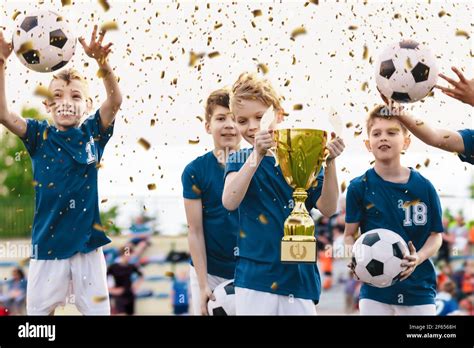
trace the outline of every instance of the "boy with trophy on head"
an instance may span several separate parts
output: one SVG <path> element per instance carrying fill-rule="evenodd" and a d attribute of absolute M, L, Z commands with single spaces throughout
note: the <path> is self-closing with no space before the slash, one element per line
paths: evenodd
<path fill-rule="evenodd" d="M 283 120 L 283 110 L 278 96 L 268 81 L 244 72 L 232 87 L 230 106 L 242 137 L 254 147 L 241 150 L 229 156 L 226 166 L 224 190 L 222 199 L 224 207 L 231 211 L 239 209 L 240 228 L 235 276 L 236 308 L 237 315 L 315 315 L 320 293 L 320 278 L 316 262 L 316 242 L 314 236 L 314 223 L 307 212 L 316 207 L 325 217 L 335 214 L 339 192 L 334 159 L 343 152 L 344 146 L 342 139 L 335 137 L 326 145 L 327 135 L 325 131 L 313 129 L 289 129 L 275 130 L 275 126 Z M 273 123 L 267 128 L 261 125 L 262 117 L 269 110 L 275 110 Z M 327 156 L 325 171 L 321 169 L 326 152 Z M 275 151 L 279 167 L 273 155 Z"/>

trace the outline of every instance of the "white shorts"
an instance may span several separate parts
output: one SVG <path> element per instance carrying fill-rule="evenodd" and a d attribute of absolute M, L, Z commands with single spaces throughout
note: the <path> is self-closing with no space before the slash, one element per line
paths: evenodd
<path fill-rule="evenodd" d="M 412 306 L 396 305 L 392 305 L 369 299 L 361 299 L 359 302 L 360 315 L 400 315 L 404 316 L 419 315 L 436 315 L 436 308 L 435 304 L 416 305 Z"/>
<path fill-rule="evenodd" d="M 200 289 L 197 274 L 194 267 L 190 265 L 190 282 L 191 294 L 193 313 L 195 315 L 201 315 L 201 304 Z M 220 284 L 225 281 L 230 280 L 225 278 L 207 274 L 207 278 L 210 289 L 213 290 Z"/>
<path fill-rule="evenodd" d="M 236 301 L 236 314 L 239 315 L 316 315 L 316 307 L 312 300 L 297 298 L 253 290 L 245 288 L 235 287 Z"/>
<path fill-rule="evenodd" d="M 27 291 L 27 315 L 48 315 L 54 311 L 57 306 L 63 306 L 67 303 L 74 304 L 83 315 L 110 315 L 110 305 L 106 274 L 107 270 L 102 247 L 86 254 L 78 253 L 68 259 L 52 260 L 43 260 L 31 259 L 28 272 Z"/>

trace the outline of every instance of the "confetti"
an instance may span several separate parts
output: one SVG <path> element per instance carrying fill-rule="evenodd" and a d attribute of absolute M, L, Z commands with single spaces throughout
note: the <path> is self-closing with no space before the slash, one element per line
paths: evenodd
<path fill-rule="evenodd" d="M 369 203 L 366 207 L 366 210 L 368 210 L 374 207 L 375 205 L 373 203 Z"/>
<path fill-rule="evenodd" d="M 274 291 L 278 289 L 278 283 L 277 282 L 273 282 L 271 286 L 271 289 Z"/>
<path fill-rule="evenodd" d="M 148 190 L 149 190 L 151 191 L 156 189 L 156 184 L 152 183 L 153 184 L 148 184 L 147 186 Z"/>
<path fill-rule="evenodd" d="M 108 298 L 108 296 L 93 296 L 93 298 L 92 298 L 94 303 L 99 303 L 107 300 Z"/>
<path fill-rule="evenodd" d="M 194 67 L 199 60 L 204 57 L 204 53 L 196 53 L 192 51 L 190 52 L 189 65 L 189 66 Z"/>
<path fill-rule="evenodd" d="M 41 85 L 37 86 L 34 92 L 35 97 L 36 96 L 43 97 L 49 100 L 52 100 L 54 96 L 52 92 L 47 88 L 44 86 Z"/>
<path fill-rule="evenodd" d="M 363 60 L 367 60 L 369 55 L 369 51 L 367 46 L 365 45 L 364 44 L 363 51 Z"/>
<path fill-rule="evenodd" d="M 101 202 L 101 204 L 105 203 L 109 200 L 107 199 L 102 199 Z"/>
<path fill-rule="evenodd" d="M 264 214 L 260 214 L 258 217 L 259 221 L 263 224 L 268 224 L 268 221 L 265 215 Z"/>
<path fill-rule="evenodd" d="M 221 23 L 216 23 L 214 26 L 214 28 L 215 30 L 220 28 L 224 25 Z"/>
<path fill-rule="evenodd" d="M 188 144 L 195 145 L 199 143 L 200 141 L 199 139 L 195 140 L 189 139 L 188 142 Z"/>
<path fill-rule="evenodd" d="M 263 63 L 259 63 L 261 64 L 258 64 L 258 68 L 262 71 L 263 74 L 267 74 L 269 70 L 267 65 Z"/>
<path fill-rule="evenodd" d="M 16 10 L 13 15 L 12 18 L 13 20 L 17 20 L 15 19 L 22 13 L 20 11 Z"/>
<path fill-rule="evenodd" d="M 407 70 L 411 70 L 413 67 L 413 66 L 409 57 L 407 57 L 405 64 L 405 65 L 407 69 Z"/>
<path fill-rule="evenodd" d="M 346 189 L 346 181 L 343 181 L 341 184 L 341 193 L 344 193 Z"/>
<path fill-rule="evenodd" d="M 107 21 L 109 22 L 105 22 L 101 25 L 100 30 L 103 31 L 118 30 L 118 26 L 116 22 L 114 21 Z"/>
<path fill-rule="evenodd" d="M 213 58 L 217 57 L 221 54 L 217 51 L 215 51 L 210 53 L 209 52 L 208 57 L 212 59 Z"/>
<path fill-rule="evenodd" d="M 27 52 L 28 51 L 33 50 L 33 42 L 31 41 L 27 41 L 22 44 L 21 44 L 19 48 L 16 52 L 19 56 L 20 55 Z"/>
<path fill-rule="evenodd" d="M 359 27 L 355 25 L 351 25 L 347 28 L 350 30 L 357 30 L 358 28 Z"/>
<path fill-rule="evenodd" d="M 165 276 L 173 278 L 175 276 L 174 272 L 170 271 L 166 271 L 165 274 Z"/>
<path fill-rule="evenodd" d="M 146 139 L 142 138 L 141 137 L 138 141 L 138 142 L 145 150 L 149 150 L 151 146 L 151 145 Z"/>
<path fill-rule="evenodd" d="M 246 236 L 245 232 L 242 230 L 240 230 L 240 235 L 239 233 L 240 237 L 241 238 L 245 238 Z"/>
<path fill-rule="evenodd" d="M 295 29 L 294 29 L 291 34 L 291 38 L 294 39 L 298 36 L 302 35 L 307 33 L 305 28 L 303 27 L 299 27 Z"/>
<path fill-rule="evenodd" d="M 262 11 L 259 9 L 255 10 L 253 10 L 252 13 L 254 17 L 257 17 L 262 15 Z"/>
<path fill-rule="evenodd" d="M 301 110 L 303 109 L 303 105 L 301 104 L 296 104 L 294 105 L 293 106 L 293 110 Z"/>
<path fill-rule="evenodd" d="M 98 0 L 99 5 L 102 7 L 105 12 L 106 12 L 110 9 L 110 5 L 109 5 L 107 0 Z"/>
<path fill-rule="evenodd" d="M 417 204 L 420 202 L 420 199 L 415 199 L 415 200 L 404 202 L 403 207 L 405 208 L 416 205 Z"/>
<path fill-rule="evenodd" d="M 192 185 L 192 190 L 195 194 L 200 195 L 201 195 L 202 191 L 195 185 Z"/>
<path fill-rule="evenodd" d="M 445 14 L 446 16 L 446 12 L 443 10 L 439 12 L 438 15 L 440 18 L 444 16 Z"/>
<path fill-rule="evenodd" d="M 456 34 L 454 35 L 459 36 L 463 36 L 467 38 L 465 39 L 469 39 L 470 37 L 468 33 L 466 31 L 462 30 L 456 30 Z"/>
<path fill-rule="evenodd" d="M 65 7 L 63 6 L 67 6 L 71 5 L 72 1 L 70 0 L 61 0 L 62 6 Z"/>
<path fill-rule="evenodd" d="M 428 157 L 424 162 L 424 166 L 427 167 L 428 167 L 430 163 L 430 159 Z"/>
<path fill-rule="evenodd" d="M 96 74 L 98 78 L 102 78 L 106 77 L 109 73 L 109 70 L 107 69 L 100 68 L 97 72 Z"/>
<path fill-rule="evenodd" d="M 104 232 L 108 231 L 107 230 L 107 228 L 106 227 L 101 225 L 97 223 L 95 223 L 94 225 L 93 223 L 93 228 L 96 230 Z"/>

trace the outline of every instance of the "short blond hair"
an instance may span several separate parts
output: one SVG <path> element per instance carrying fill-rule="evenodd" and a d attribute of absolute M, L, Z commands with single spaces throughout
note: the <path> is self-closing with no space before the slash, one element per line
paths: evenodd
<path fill-rule="evenodd" d="M 229 109 L 230 89 L 228 88 L 222 88 L 212 92 L 208 97 L 206 102 L 205 111 L 205 118 L 206 122 L 210 122 L 213 113 L 216 106 L 221 106 Z"/>
<path fill-rule="evenodd" d="M 398 120 L 397 120 L 396 116 L 390 116 L 390 111 L 388 106 L 382 104 L 378 104 L 380 105 L 375 106 L 369 113 L 366 119 L 366 126 L 367 134 L 370 134 L 370 132 L 373 126 L 375 118 L 381 118 L 390 120 L 393 119 L 397 121 L 400 125 L 401 128 L 404 135 L 408 135 L 408 129 Z"/>
<path fill-rule="evenodd" d="M 244 100 L 257 100 L 269 107 L 273 106 L 276 111 L 283 111 L 280 100 L 280 97 L 274 89 L 269 81 L 263 78 L 258 77 L 256 74 L 245 72 L 239 76 L 237 81 L 233 84 L 230 96 L 230 109 L 232 110 L 234 106 Z"/>
<path fill-rule="evenodd" d="M 61 70 L 59 73 L 53 75 L 53 79 L 51 80 L 50 85 L 55 80 L 60 80 L 65 81 L 68 86 L 73 80 L 75 80 L 80 81 L 84 88 L 84 92 L 86 93 L 86 97 L 89 98 L 89 95 L 88 84 L 85 78 L 76 70 L 72 68 L 68 69 Z"/>

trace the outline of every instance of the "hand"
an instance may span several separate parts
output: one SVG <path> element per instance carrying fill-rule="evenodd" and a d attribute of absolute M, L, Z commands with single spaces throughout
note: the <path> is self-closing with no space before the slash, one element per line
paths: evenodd
<path fill-rule="evenodd" d="M 102 42 L 105 36 L 106 31 L 100 31 L 98 38 L 97 37 L 97 31 L 98 27 L 95 25 L 91 36 L 91 40 L 89 45 L 87 45 L 84 38 L 80 36 L 79 40 L 84 49 L 85 53 L 90 57 L 95 59 L 99 64 L 104 64 L 108 55 L 111 51 L 110 47 L 114 44 L 110 43 L 104 46 L 103 47 Z"/>
<path fill-rule="evenodd" d="M 355 265 L 353 261 L 351 260 L 349 264 L 346 266 L 349 268 L 351 276 L 355 279 L 358 280 L 360 280 L 358 276 L 356 275 L 355 270 Z"/>
<path fill-rule="evenodd" d="M 215 298 L 211 289 L 207 286 L 203 289 L 200 289 L 201 299 L 201 313 L 206 316 L 209 315 L 207 308 L 209 299 L 210 300 L 215 301 Z"/>
<path fill-rule="evenodd" d="M 342 153 L 345 147 L 345 145 L 343 139 L 339 137 L 333 132 L 331 134 L 331 140 L 327 145 L 326 147 L 329 152 L 329 155 L 326 161 L 326 162 L 334 160 L 334 159 Z"/>
<path fill-rule="evenodd" d="M 459 81 L 456 81 L 448 77 L 443 74 L 439 74 L 439 76 L 451 84 L 454 88 L 445 87 L 437 85 L 435 87 L 441 90 L 445 94 L 451 97 L 459 100 L 472 106 L 474 106 L 474 78 L 470 80 L 467 80 L 462 73 L 462 72 L 455 67 L 452 67 L 452 71 L 459 77 Z"/>
<path fill-rule="evenodd" d="M 4 38 L 3 33 L 4 32 L 0 31 L 0 63 L 5 63 L 8 58 L 12 52 L 13 46 L 11 42 L 7 42 Z"/>
<path fill-rule="evenodd" d="M 407 279 L 414 271 L 420 261 L 420 258 L 416 251 L 416 250 L 411 240 L 408 244 L 410 253 L 409 255 L 405 255 L 404 258 L 405 261 L 401 263 L 402 268 L 403 267 L 407 267 L 400 275 L 400 281 Z"/>
<path fill-rule="evenodd" d="M 275 145 L 273 139 L 273 131 L 271 130 L 263 130 L 258 132 L 255 136 L 255 141 L 254 145 L 257 152 L 260 156 L 265 156 L 268 150 L 272 148 Z"/>

